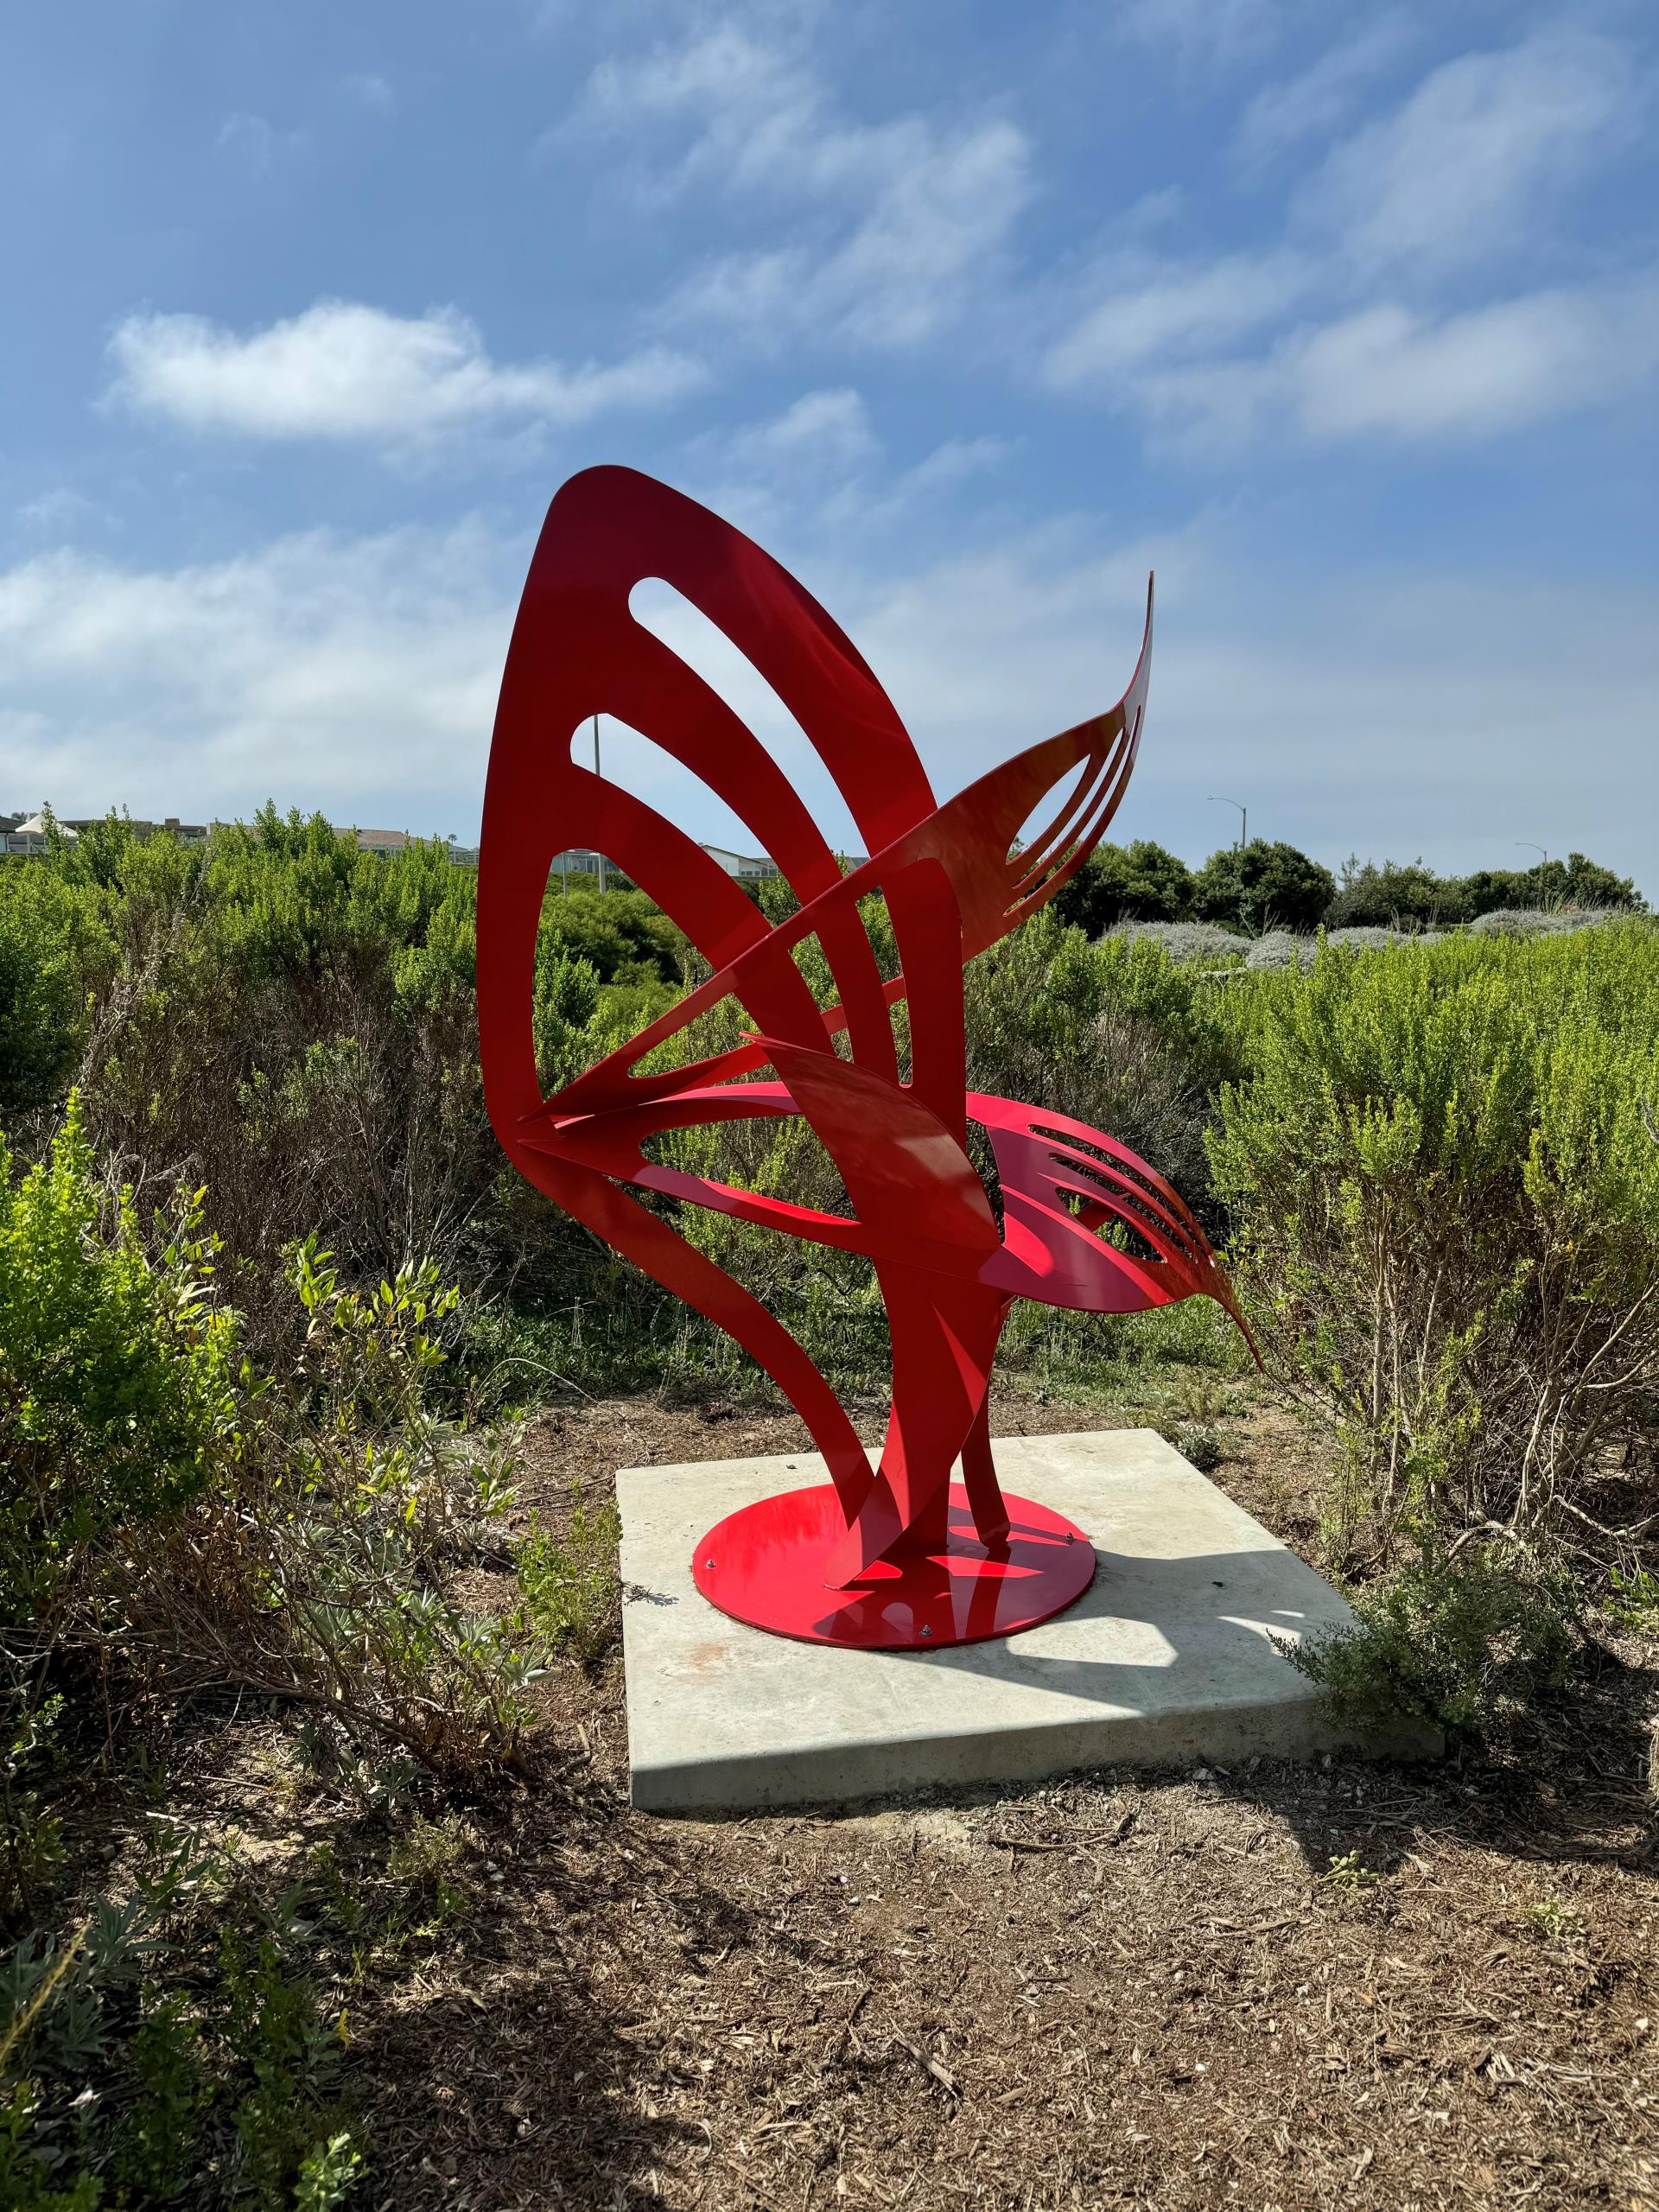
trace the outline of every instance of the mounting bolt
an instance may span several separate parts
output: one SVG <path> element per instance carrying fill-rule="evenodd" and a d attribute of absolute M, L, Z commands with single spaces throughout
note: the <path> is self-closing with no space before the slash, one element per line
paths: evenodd
<path fill-rule="evenodd" d="M 705 1571 L 712 1570 L 715 1564 L 714 1558 L 710 1557 L 705 1560 Z"/>
<path fill-rule="evenodd" d="M 920 1630 L 921 1637 L 925 1638 L 931 1638 L 933 1632 L 931 1625 L 924 1624 Z"/>

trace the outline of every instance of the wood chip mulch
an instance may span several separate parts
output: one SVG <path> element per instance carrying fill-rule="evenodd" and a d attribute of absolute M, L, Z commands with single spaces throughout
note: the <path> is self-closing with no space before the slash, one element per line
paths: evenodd
<path fill-rule="evenodd" d="M 710 1822 L 658 1820 L 629 1809 L 619 1665 L 549 1687 L 549 1780 L 473 1817 L 463 1883 L 472 1904 L 419 1969 L 368 1997 L 354 2017 L 353 2068 L 376 2152 L 371 2199 L 402 2212 L 530 2207 L 883 2208 L 1274 2208 L 1602 2207 L 1659 2212 L 1659 1807 L 1652 1768 L 1659 1648 L 1609 1634 L 1591 1653 L 1582 1685 L 1507 1753 L 1426 1766 L 1258 1764 L 1167 1775 L 1102 1770 L 1024 1790 L 933 1795 L 856 1809 Z M 545 1518 L 580 1480 L 590 1496 L 617 1465 L 795 1448 L 799 1434 L 781 1415 L 632 1404 L 542 1416 L 527 1440 L 527 1487 Z M 1241 1414 L 1236 1459 L 1216 1478 L 1312 1556 L 1309 1470 L 1283 1425 Z M 1007 1406 L 999 1427 L 1091 1426 L 1076 1409 Z"/>

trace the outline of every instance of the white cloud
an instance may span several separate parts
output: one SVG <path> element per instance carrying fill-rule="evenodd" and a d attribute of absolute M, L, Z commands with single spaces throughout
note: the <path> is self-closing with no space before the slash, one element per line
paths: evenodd
<path fill-rule="evenodd" d="M 896 478 L 890 497 L 895 505 L 906 507 L 914 500 L 942 492 L 1007 462 L 1018 451 L 1018 442 L 984 434 L 976 437 L 948 439 Z"/>
<path fill-rule="evenodd" d="M 804 467 L 814 473 L 853 471 L 865 467 L 879 450 L 866 402 L 856 390 L 842 387 L 808 391 L 778 416 L 722 434 L 714 434 L 693 446 L 693 452 L 718 455 L 722 465 L 747 475 L 795 474 Z"/>
<path fill-rule="evenodd" d="M 1104 554 L 1081 524 L 1018 539 L 976 535 L 972 550 L 932 566 L 880 575 L 854 559 L 799 561 L 803 579 L 852 636 L 893 697 L 941 793 L 1116 696 L 1134 660 L 1147 568 L 1158 569 L 1160 616 L 1147 745 L 1117 825 L 1122 836 L 1154 836 L 1196 860 L 1219 841 L 1207 790 L 1236 790 L 1262 828 L 1336 862 L 1351 849 L 1463 868 L 1499 859 L 1515 837 L 1590 851 L 1656 891 L 1650 825 L 1659 816 L 1659 753 L 1644 741 L 1659 682 L 1659 639 L 1645 594 L 1607 585 L 1423 573 L 1300 579 L 1268 567 L 1244 527 L 1217 519 Z M 169 570 L 130 569 L 60 553 L 0 572 L 0 734 L 17 804 L 48 798 L 66 814 L 127 804 L 137 815 L 245 816 L 266 796 L 346 821 L 467 833 L 476 824 L 497 687 L 528 545 L 503 546 L 470 526 L 354 540 L 321 534 L 284 538 L 245 558 Z M 806 765 L 803 796 L 832 817 L 827 785 Z M 720 835 L 716 817 L 685 812 L 695 834 Z"/>
<path fill-rule="evenodd" d="M 683 127 L 691 135 L 677 158 L 660 147 L 651 168 L 635 176 L 635 188 L 661 200 L 677 195 L 701 181 L 753 186 L 788 167 L 807 189 L 821 180 L 823 92 L 805 65 L 728 18 L 677 45 L 663 45 L 641 56 L 607 58 L 595 68 L 563 133 L 619 137 L 638 143 L 640 133 Z"/>
<path fill-rule="evenodd" d="M 67 535 L 94 523 L 106 523 L 110 518 L 106 512 L 84 494 L 69 486 L 57 486 L 20 505 L 15 512 L 15 521 L 31 533 Z"/>
<path fill-rule="evenodd" d="M 681 354 L 653 346 L 611 364 L 499 364 L 491 359 L 474 325 L 453 308 L 406 319 L 359 302 L 325 300 L 289 320 L 243 336 L 199 316 L 163 313 L 133 315 L 117 327 L 109 348 L 118 372 L 110 395 L 137 410 L 193 429 L 272 438 L 355 439 L 414 444 L 474 426 L 514 421 L 568 428 L 610 411 L 659 408 L 681 398 L 706 380 L 699 365 Z"/>
<path fill-rule="evenodd" d="M 1290 245 L 1199 261 L 1140 252 L 1101 264 L 1082 288 L 1093 304 L 1040 358 L 1048 387 L 1088 391 L 1148 422 L 1160 445 L 1193 458 L 1228 458 L 1256 435 L 1429 441 L 1484 439 L 1618 399 L 1654 372 L 1659 276 L 1652 269 L 1507 292 L 1497 279 L 1509 248 L 1526 244 L 1534 267 L 1559 247 L 1562 230 L 1539 213 L 1537 203 L 1620 144 L 1647 92 L 1639 73 L 1611 40 L 1559 27 L 1538 32 L 1505 52 L 1467 54 L 1432 71 L 1399 107 L 1340 144 L 1296 192 Z M 1247 113 L 1240 143 L 1246 155 L 1319 130 L 1409 35 L 1402 17 L 1382 16 L 1294 83 L 1268 88 Z"/>
<path fill-rule="evenodd" d="M 1130 378 L 1149 363 L 1213 350 L 1275 320 L 1308 290 L 1315 272 L 1300 257 L 1281 252 L 1228 257 L 1206 264 L 1132 262 L 1116 268 L 1106 296 L 1045 356 L 1045 380 L 1058 389 L 1092 385 L 1127 397 Z"/>
<path fill-rule="evenodd" d="M 1408 16 L 1391 8 L 1375 15 L 1354 36 L 1334 46 L 1298 75 L 1265 86 L 1249 100 L 1235 136 L 1234 151 L 1248 167 L 1262 164 L 1306 139 L 1327 136 L 1345 121 L 1367 86 L 1396 60 L 1410 42 L 1414 32 Z"/>
<path fill-rule="evenodd" d="M 1227 68 L 1272 42 L 1296 9 L 1283 0 L 1118 0 L 1112 17 L 1116 26 L 1146 45 L 1173 50 L 1184 66 Z"/>
<path fill-rule="evenodd" d="M 449 830 L 459 808 L 475 810 L 512 608 L 497 550 L 474 527 L 444 532 L 399 531 L 355 542 L 321 533 L 288 537 L 244 558 L 170 570 L 133 569 L 60 551 L 0 573 L 0 709 L 12 787 L 76 814 L 125 804 L 136 813 L 199 819 L 248 813 L 264 798 L 390 826 Z"/>
<path fill-rule="evenodd" d="M 308 134 L 301 129 L 282 130 L 260 114 L 238 111 L 226 117 L 215 138 L 215 149 L 257 179 L 267 177 L 283 159 L 303 151 L 309 143 Z"/>
<path fill-rule="evenodd" d="M 1433 70 L 1398 111 L 1366 126 L 1334 152 L 1300 194 L 1300 210 L 1310 226 L 1335 232 L 1347 253 L 1361 266 L 1404 268 L 1419 276 L 1468 266 L 1488 256 L 1530 243 L 1529 220 L 1548 196 L 1574 181 L 1635 130 L 1644 94 L 1630 54 L 1615 42 L 1589 32 L 1556 29 L 1540 32 L 1507 50 L 1465 54 Z"/>
<path fill-rule="evenodd" d="M 835 336 L 894 350 L 917 346 L 959 318 L 997 271 L 1014 224 L 1032 192 L 1029 143 L 1016 125 L 996 115 L 950 122 L 915 111 L 880 123 L 849 119 L 833 104 L 815 73 L 792 48 L 726 21 L 684 42 L 629 61 L 609 60 L 595 71 L 568 130 L 624 137 L 633 151 L 650 144 L 656 158 L 635 174 L 635 190 L 659 204 L 701 189 L 787 210 L 788 242 L 715 256 L 694 270 L 667 304 L 671 325 L 721 327 L 756 346 Z"/>
<path fill-rule="evenodd" d="M 1643 381 L 1659 365 L 1659 282 L 1630 290 L 1543 290 L 1432 322 L 1395 305 L 1376 306 L 1320 331 L 1299 348 L 1293 365 L 1301 421 L 1310 435 L 1324 438 L 1377 430 L 1408 438 L 1504 433 L 1618 395 Z"/>
<path fill-rule="evenodd" d="M 1626 283 L 1537 291 L 1436 320 L 1389 302 L 1287 337 L 1265 356 L 1159 368 L 1136 386 L 1136 401 L 1163 429 L 1193 448 L 1229 446 L 1260 430 L 1286 426 L 1314 441 L 1376 435 L 1402 441 L 1468 440 L 1499 435 L 1618 397 L 1639 387 L 1659 370 L 1659 274 Z"/>
<path fill-rule="evenodd" d="M 372 114 L 389 115 L 396 111 L 397 97 L 393 87 L 385 77 L 375 72 L 348 73 L 337 79 L 334 89 L 340 98 Z"/>
<path fill-rule="evenodd" d="M 1001 543 L 893 583 L 839 590 L 812 582 L 891 693 L 942 793 L 1117 696 L 1133 663 L 1147 567 L 1158 569 L 1159 623 L 1146 741 L 1113 836 L 1155 837 L 1198 861 L 1225 834 L 1205 794 L 1226 790 L 1249 803 L 1252 828 L 1298 844 L 1334 867 L 1352 849 L 1458 869 L 1506 864 L 1514 838 L 1548 838 L 1551 849 L 1586 849 L 1659 893 L 1652 824 L 1659 817 L 1659 750 L 1645 741 L 1659 684 L 1659 631 L 1643 589 L 1503 575 L 1443 575 L 1416 563 L 1413 573 L 1287 574 L 1233 526 L 1200 521 L 1166 542 L 1146 542 L 1105 558 L 1077 541 Z"/>
<path fill-rule="evenodd" d="M 684 480 L 699 498 L 785 558 L 790 544 L 867 543 L 876 533 L 938 510 L 958 486 L 1002 464 L 1015 448 L 1008 441 L 989 436 L 948 438 L 908 467 L 893 468 L 861 394 L 849 387 L 809 391 L 778 416 L 694 438 L 684 449 Z"/>
<path fill-rule="evenodd" d="M 862 211 L 850 226 L 836 222 L 823 243 L 726 254 L 707 263 L 677 289 L 664 310 L 669 324 L 701 328 L 722 326 L 756 346 L 840 337 L 881 349 L 903 350 L 920 345 L 963 317 L 976 293 L 995 277 L 1000 255 L 1030 190 L 1027 141 L 1013 125 L 997 120 L 945 136 L 918 122 L 902 129 L 911 151 L 899 156 L 891 139 L 863 175 L 864 193 L 836 194 L 838 209 L 863 197 Z"/>

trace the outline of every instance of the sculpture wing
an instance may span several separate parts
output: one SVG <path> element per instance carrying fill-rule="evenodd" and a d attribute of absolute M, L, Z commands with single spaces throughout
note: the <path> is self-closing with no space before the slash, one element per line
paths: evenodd
<path fill-rule="evenodd" d="M 575 761 L 572 742 L 589 715 L 613 715 L 683 761 L 735 813 L 808 906 L 842 882 L 836 857 L 776 763 L 729 706 L 631 613 L 630 593 L 645 578 L 660 578 L 683 594 L 748 658 L 808 734 L 871 851 L 883 849 L 934 810 L 933 793 L 898 715 L 855 646 L 796 581 L 742 534 L 691 500 L 633 471 L 601 467 L 573 477 L 553 500 L 532 561 L 504 671 L 486 796 L 480 876 L 479 996 L 481 1056 L 491 1121 L 509 1159 L 531 1182 L 729 1332 L 770 1370 L 808 1421 L 848 1501 L 868 1484 L 868 1464 L 846 1417 L 801 1347 L 750 1294 L 620 1185 L 645 1132 L 617 1126 L 616 1116 L 656 1101 L 667 1109 L 656 1122 L 752 1113 L 760 1099 L 733 1100 L 710 1084 L 765 1065 L 766 1050 L 750 1043 L 705 1063 L 644 1079 L 631 1073 L 635 1060 L 733 990 L 732 964 L 746 954 L 741 1002 L 770 1036 L 807 1051 L 834 1051 L 834 1035 L 785 946 L 738 885 L 677 823 Z M 576 843 L 595 848 L 620 866 L 671 916 L 721 980 L 548 1103 L 537 1078 L 532 1027 L 536 944 L 550 866 L 559 851 Z M 857 1050 L 893 1067 L 891 1022 L 880 971 L 855 904 L 828 912 L 818 931 Z M 746 1195 L 702 1184 L 695 1196 L 736 1212 Z M 741 1210 L 784 1227 L 790 1210 L 756 1198 Z"/>
<path fill-rule="evenodd" d="M 765 951 L 769 927 L 747 894 L 688 834 L 637 798 L 575 761 L 572 741 L 590 715 L 615 715 L 679 760 L 737 815 L 805 905 L 842 880 L 835 855 L 773 759 L 719 695 L 630 612 L 629 594 L 644 579 L 662 578 L 697 607 L 754 665 L 806 733 L 873 852 L 933 811 L 934 796 L 897 712 L 850 641 L 796 581 L 743 534 L 684 496 L 632 470 L 604 467 L 572 477 L 552 501 L 531 564 L 505 664 L 486 790 L 480 890 L 480 1028 L 492 1118 L 511 1155 L 521 1122 L 541 1108 L 530 1027 L 536 933 L 550 865 L 560 849 L 583 843 L 608 855 L 669 914 L 717 974 L 744 952 L 761 953 L 745 970 L 746 1007 L 767 1032 L 814 1046 L 825 1037 L 822 1018 L 787 954 Z M 866 935 L 850 909 L 830 918 L 822 938 L 842 1001 L 862 1030 L 887 1023 L 880 976 Z M 622 1103 L 632 1051 L 582 1102 Z M 702 1082 L 760 1063 L 751 1048 L 687 1078 Z M 678 1008 L 668 1034 L 695 1017 Z"/>
<path fill-rule="evenodd" d="M 964 1154 L 962 966 L 1055 892 L 1092 849 L 1122 793 L 1136 755 L 1149 666 L 1150 620 L 1134 680 L 1117 708 L 1021 753 L 939 808 L 898 713 L 853 645 L 798 582 L 741 533 L 683 495 L 632 470 L 599 467 L 573 477 L 553 500 L 532 561 L 504 671 L 486 796 L 480 876 L 479 1010 L 486 1103 L 502 1147 L 527 1179 L 730 1333 L 772 1372 L 812 1428 L 851 1516 L 869 1483 L 868 1463 L 842 1411 L 801 1347 L 750 1294 L 620 1185 L 628 1182 L 879 1258 L 893 1217 L 886 1184 L 869 1222 L 831 1217 L 651 1165 L 640 1148 L 649 1135 L 688 1122 L 805 1111 L 842 1168 L 850 1194 L 892 1178 L 862 1132 L 905 1131 L 917 1211 L 957 1224 L 937 1243 L 945 1271 L 990 1264 L 995 1225 Z M 537 932 L 550 862 L 570 845 L 591 846 L 616 863 L 677 924 L 715 973 L 663 1016 L 547 1101 L 541 1095 L 533 1047 L 533 976 Z M 662 578 L 698 607 L 747 658 L 794 715 L 839 791 L 872 856 L 849 877 L 781 770 L 732 709 L 631 613 L 630 594 L 646 578 Z M 681 760 L 738 817 L 795 891 L 799 912 L 773 927 L 724 870 L 675 823 L 574 759 L 575 736 L 594 714 L 614 715 Z M 701 1060 L 642 1073 L 639 1063 L 728 999 L 736 999 L 764 1035 Z M 874 892 L 887 899 L 903 972 L 884 979 L 857 906 Z M 832 972 L 836 1003 L 817 1005 L 793 956 L 814 935 Z M 1020 848 L 1020 825 L 1077 771 L 1047 829 Z M 902 1083 L 891 1007 L 909 1000 L 909 1081 Z M 784 1084 L 747 1082 L 772 1059 Z"/>
<path fill-rule="evenodd" d="M 1204 1230 L 1172 1185 L 1129 1148 L 1108 1135 L 1064 1115 L 983 1094 L 969 1094 L 968 1111 L 990 1134 L 1003 1203 L 1002 1247 L 985 1277 L 1009 1293 L 1051 1305 L 1098 1313 L 1134 1313 L 1202 1294 L 1217 1300 L 1234 1319 L 1260 1363 L 1253 1338 Z M 1129 1243 L 1109 1243 L 1098 1233 L 1103 1226 L 1129 1231 Z"/>

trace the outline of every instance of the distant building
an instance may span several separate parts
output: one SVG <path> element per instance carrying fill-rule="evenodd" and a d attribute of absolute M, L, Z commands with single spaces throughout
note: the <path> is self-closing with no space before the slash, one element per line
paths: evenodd
<path fill-rule="evenodd" d="M 779 872 L 768 858 L 742 855 L 709 844 L 701 847 L 728 874 L 741 881 L 757 881 L 771 878 Z M 550 869 L 562 874 L 576 874 L 595 877 L 599 876 L 601 855 L 591 849 L 569 849 L 554 856 Z M 612 873 L 620 873 L 613 861 L 607 864 Z"/>
<path fill-rule="evenodd" d="M 27 856 L 42 856 L 50 848 L 43 811 L 23 817 L 0 815 L 0 851 Z M 167 817 L 159 823 L 145 819 L 118 817 L 141 842 L 158 833 L 170 835 L 187 843 L 205 842 L 209 834 L 209 824 L 182 823 L 179 817 Z M 104 824 L 108 816 L 89 817 L 54 817 L 56 829 L 67 844 L 75 844 L 82 834 Z"/>
<path fill-rule="evenodd" d="M 702 849 L 722 868 L 728 874 L 741 881 L 762 880 L 774 876 L 779 872 L 768 857 L 743 855 L 709 844 L 704 844 Z"/>
<path fill-rule="evenodd" d="M 29 856 L 44 855 L 50 843 L 41 812 L 24 815 L 0 813 L 0 852 Z M 704 843 L 702 848 L 729 876 L 741 882 L 759 882 L 779 874 L 770 859 Z M 359 850 L 389 859 L 422 841 L 404 830 L 352 828 L 337 828 L 337 834 L 352 837 Z M 213 825 L 187 823 L 170 816 L 159 823 L 133 819 L 129 826 L 141 840 L 162 831 L 190 844 L 207 841 Z M 601 870 L 601 855 L 590 849 L 570 849 L 555 856 L 551 869 L 566 878 L 573 874 L 598 880 Z M 70 845 L 107 817 L 58 817 L 55 827 Z M 480 848 L 444 839 L 447 857 L 453 866 L 477 868 Z M 607 878 L 623 876 L 614 863 L 606 863 Z"/>
<path fill-rule="evenodd" d="M 123 820 L 137 837 L 143 841 L 157 833 L 170 835 L 184 842 L 205 842 L 208 837 L 210 824 L 182 823 L 179 817 L 169 817 L 158 823 L 146 819 L 135 819 L 123 817 L 117 818 Z M 102 825 L 109 817 L 105 816 L 94 817 L 58 817 L 59 827 L 76 836 Z"/>
<path fill-rule="evenodd" d="M 435 841 L 423 840 L 404 830 L 353 829 L 337 833 L 353 836 L 359 850 L 385 858 L 398 854 L 418 843 Z M 461 844 L 452 839 L 444 839 L 447 858 L 452 865 L 477 867 L 479 849 Z"/>
<path fill-rule="evenodd" d="M 43 856 L 49 849 L 49 836 L 43 814 L 38 811 L 31 816 L 16 818 L 5 835 L 4 849 L 10 854 L 29 857 Z M 66 842 L 73 844 L 79 840 L 76 826 L 60 821 L 57 826 Z"/>

